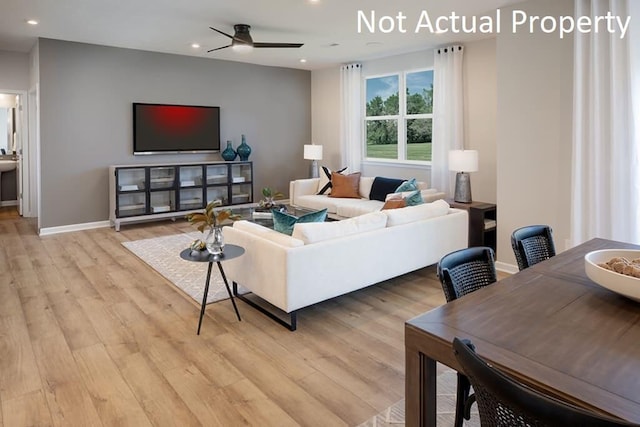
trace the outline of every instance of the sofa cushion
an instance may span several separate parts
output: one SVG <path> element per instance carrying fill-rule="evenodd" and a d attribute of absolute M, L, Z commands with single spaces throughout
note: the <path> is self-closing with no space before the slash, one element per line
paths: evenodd
<path fill-rule="evenodd" d="M 436 217 L 445 215 L 448 213 L 450 206 L 445 200 L 438 200 L 436 201 L 415 206 L 409 206 L 399 209 L 386 210 L 381 211 L 388 216 L 387 227 L 395 226 L 417 221 Z"/>
<path fill-rule="evenodd" d="M 317 194 L 320 195 L 326 194 L 327 195 L 331 193 L 332 185 L 332 171 L 328 168 L 322 165 L 322 173 L 319 174 L 319 190 Z M 334 172 L 339 173 L 344 172 L 348 167 L 344 167 Z"/>
<path fill-rule="evenodd" d="M 319 223 L 299 223 L 294 226 L 293 237 L 302 241 L 306 244 L 310 244 L 320 242 L 326 240 L 347 236 L 379 229 L 385 228 L 387 220 L 387 216 L 381 212 L 373 212 L 364 215 L 339 221 Z"/>
<path fill-rule="evenodd" d="M 415 191 L 407 191 L 405 192 L 397 192 L 391 193 L 386 195 L 385 201 L 393 199 L 399 199 L 404 198 L 408 196 Z M 439 191 L 435 189 L 425 189 L 420 191 L 423 198 L 423 199 L 428 195 L 437 193 Z"/>
<path fill-rule="evenodd" d="M 397 192 L 415 191 L 419 189 L 418 184 L 415 178 L 412 178 L 412 179 L 405 181 L 397 188 L 396 188 L 394 192 L 399 193 Z"/>
<path fill-rule="evenodd" d="M 293 231 L 294 226 L 296 223 L 319 222 L 324 222 L 327 215 L 327 209 L 308 213 L 298 217 L 285 212 L 280 212 L 279 210 L 273 209 L 272 211 L 275 231 L 291 236 Z"/>
<path fill-rule="evenodd" d="M 383 204 L 384 203 L 376 200 L 358 199 L 336 199 L 341 201 L 337 206 L 336 214 L 341 217 L 349 218 L 354 217 L 372 212 L 375 212 L 380 210 Z"/>
<path fill-rule="evenodd" d="M 307 209 L 316 210 L 327 209 L 328 214 L 335 214 L 337 211 L 337 206 L 343 199 L 335 198 L 334 199 L 330 198 L 326 195 L 317 195 L 308 195 L 300 196 L 296 198 L 296 205 Z M 351 200 L 355 201 L 355 199 L 345 199 L 346 200 Z"/>
<path fill-rule="evenodd" d="M 252 222 L 245 220 L 242 220 L 234 222 L 233 227 L 264 238 L 285 247 L 297 247 L 305 245 L 303 241 L 284 234 Z"/>
<path fill-rule="evenodd" d="M 369 199 L 374 200 L 385 201 L 386 195 L 390 193 L 394 193 L 397 188 L 404 182 L 404 180 L 398 179 L 380 177 L 376 177 L 374 179 L 369 197 Z"/>

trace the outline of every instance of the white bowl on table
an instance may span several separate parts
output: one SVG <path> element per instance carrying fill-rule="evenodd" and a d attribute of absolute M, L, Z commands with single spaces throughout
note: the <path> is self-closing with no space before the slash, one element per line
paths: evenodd
<path fill-rule="evenodd" d="M 599 250 L 590 252 L 585 255 L 585 272 L 590 279 L 599 285 L 612 291 L 636 301 L 640 302 L 640 278 L 622 274 L 599 266 L 598 264 L 605 263 L 616 257 L 623 257 L 629 260 L 640 258 L 640 250 L 610 249 L 605 250 Z"/>

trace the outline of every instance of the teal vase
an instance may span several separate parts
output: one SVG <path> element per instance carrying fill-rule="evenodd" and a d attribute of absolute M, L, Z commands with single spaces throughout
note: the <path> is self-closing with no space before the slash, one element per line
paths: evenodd
<path fill-rule="evenodd" d="M 239 145 L 237 149 L 237 153 L 239 156 L 241 161 L 247 161 L 251 152 L 251 147 L 246 143 L 246 139 L 244 134 L 242 134 L 242 141 L 240 145 Z"/>
<path fill-rule="evenodd" d="M 221 157 L 226 161 L 234 161 L 237 155 L 236 151 L 233 149 L 232 145 L 232 141 L 227 141 L 227 146 L 223 152 L 221 153 Z"/>

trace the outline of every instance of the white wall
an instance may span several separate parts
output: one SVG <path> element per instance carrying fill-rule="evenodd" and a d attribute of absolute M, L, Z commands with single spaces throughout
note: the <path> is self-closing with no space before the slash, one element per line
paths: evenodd
<path fill-rule="evenodd" d="M 570 203 L 573 83 L 573 38 L 559 39 L 557 35 L 551 34 L 519 32 L 515 34 L 505 31 L 497 37 L 497 181 L 498 237 L 497 258 L 500 262 L 516 265 L 510 244 L 510 236 L 513 230 L 524 225 L 537 224 L 548 224 L 554 229 L 554 240 L 558 250 L 564 250 L 570 231 L 569 221 Z M 573 15 L 573 0 L 532 0 L 517 4 L 517 9 L 525 10 L 530 15 Z M 502 17 L 510 20 L 511 10 L 504 7 Z M 503 22 L 502 28 L 510 28 L 510 22 Z"/>
<path fill-rule="evenodd" d="M 497 104 L 496 55 L 496 39 L 492 38 L 465 44 L 463 67 L 464 89 L 464 148 L 479 150 L 479 170 L 471 175 L 472 195 L 474 200 L 493 203 L 497 201 L 496 156 L 496 126 Z"/>
<path fill-rule="evenodd" d="M 336 169 L 340 168 L 341 159 L 340 152 L 340 124 L 339 120 L 340 102 L 340 71 L 339 67 L 334 67 L 321 70 L 313 71 L 311 75 L 311 88 L 312 142 L 323 146 L 323 159 L 319 163 L 332 169 Z"/>
<path fill-rule="evenodd" d="M 495 137 L 496 108 L 495 39 L 489 39 L 464 44 L 465 48 L 464 82 L 466 94 L 465 99 L 465 147 L 480 150 L 480 171 L 472 175 L 472 188 L 474 199 L 491 202 L 496 200 Z M 340 76 L 339 67 L 312 71 L 312 136 L 314 143 L 324 145 L 324 158 L 321 164 L 334 168 L 340 168 Z M 433 50 L 429 49 L 421 51 L 363 62 L 363 76 L 370 76 L 406 70 L 429 68 L 433 67 Z M 367 162 L 362 167 L 363 176 L 385 176 L 403 178 L 416 178 L 430 183 L 430 168 L 423 166 L 413 166 L 386 164 Z"/>

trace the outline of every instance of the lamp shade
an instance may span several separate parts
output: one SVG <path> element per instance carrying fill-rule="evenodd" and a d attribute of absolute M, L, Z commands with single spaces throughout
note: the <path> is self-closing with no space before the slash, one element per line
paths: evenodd
<path fill-rule="evenodd" d="M 449 168 L 451 171 L 466 172 L 474 172 L 478 171 L 478 150 L 450 150 L 449 153 Z"/>
<path fill-rule="evenodd" d="M 323 146 L 321 145 L 315 145 L 307 144 L 305 145 L 304 146 L 304 159 L 311 160 L 322 160 L 323 154 Z"/>

